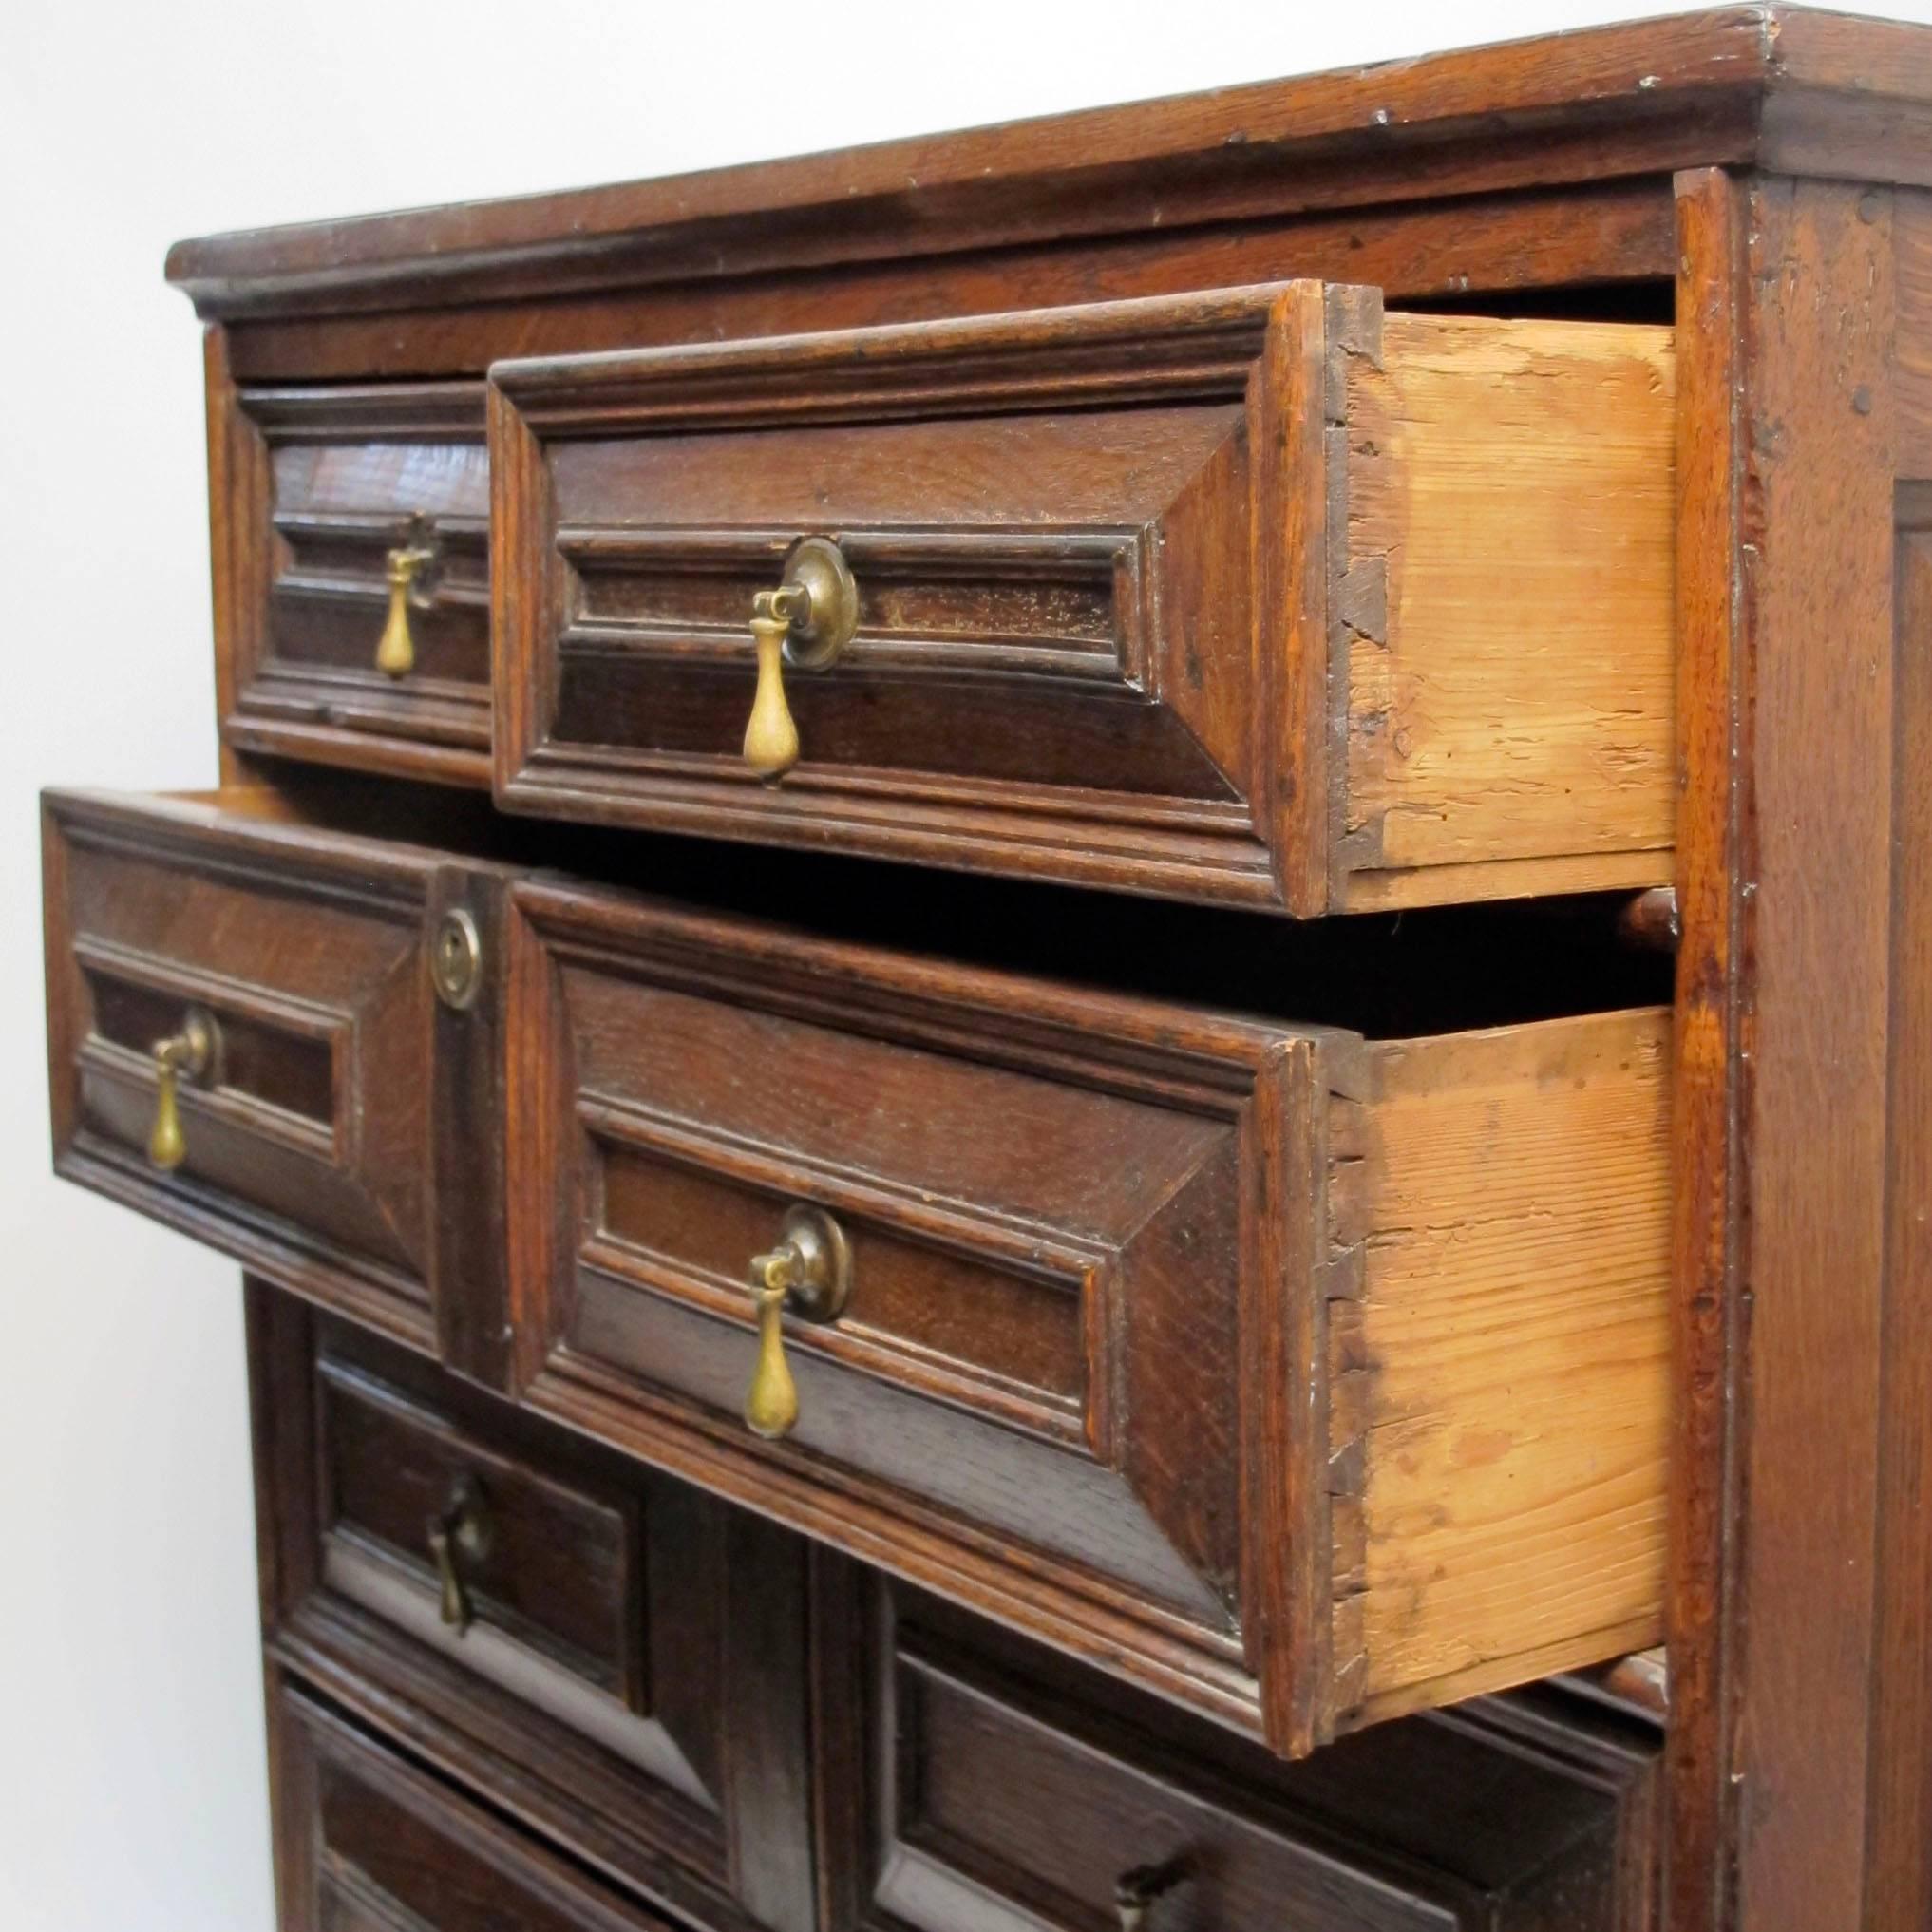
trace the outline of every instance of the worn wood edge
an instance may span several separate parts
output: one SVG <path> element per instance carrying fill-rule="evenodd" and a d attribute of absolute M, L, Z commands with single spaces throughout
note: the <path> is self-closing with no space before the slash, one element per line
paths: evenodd
<path fill-rule="evenodd" d="M 222 742 L 230 750 L 260 757 L 277 758 L 470 790 L 488 790 L 491 778 L 491 756 L 488 750 L 432 744 L 416 738 L 320 724 L 269 721 L 231 710 L 221 726 Z"/>
<path fill-rule="evenodd" d="M 1248 826 L 1232 838 L 1142 824 L 1127 826 L 1057 813 L 1043 826 L 1041 815 L 903 800 L 867 793 L 829 794 L 809 820 L 801 819 L 790 799 L 767 799 L 738 776 L 642 783 L 625 773 L 575 777 L 540 763 L 507 767 L 516 755 L 506 712 L 499 710 L 494 795 L 499 807 L 511 814 L 910 862 L 950 871 L 992 870 L 1004 877 L 1104 888 L 1184 902 L 1281 911 L 1281 896 L 1267 845 Z"/>
<path fill-rule="evenodd" d="M 1260 1691 L 1263 1732 L 1275 1751 L 1304 1757 L 1332 1736 L 1329 1488 L 1330 1404 L 1324 1296 L 1329 1271 L 1328 1082 L 1321 1050 L 1297 1042 L 1276 1056 L 1256 1089 L 1260 1177 L 1252 1178 L 1253 1158 L 1244 1163 L 1246 1244 L 1257 1248 L 1244 1269 L 1241 1314 L 1242 1348 L 1243 1631 Z"/>
<path fill-rule="evenodd" d="M 65 837 L 76 843 L 105 843 L 180 865 L 212 854 L 292 861 L 318 878 L 344 878 L 353 882 L 371 908 L 386 900 L 420 915 L 435 866 L 447 862 L 448 854 L 403 839 L 342 834 L 291 817 L 275 787 L 250 785 L 205 791 L 121 792 L 48 786 L 42 794 L 44 810 Z"/>
<path fill-rule="evenodd" d="M 1727 1922 L 1737 1795 L 1727 1775 L 1738 1658 L 1723 1628 L 1736 1602 L 1737 1569 L 1732 1530 L 1740 1501 L 1730 1417 L 1740 1363 L 1735 1274 L 1740 1235 L 1742 1087 L 1749 1070 L 1733 1051 L 1743 1022 L 1740 881 L 1750 876 L 1740 774 L 1748 767 L 1748 720 L 1741 708 L 1745 616 L 1740 560 L 1743 548 L 1743 315 L 1748 302 L 1744 188 L 1722 170 L 1696 170 L 1677 180 L 1681 263 L 1677 305 L 1678 743 L 1680 796 L 1675 882 L 1681 922 L 1675 1005 L 1673 1300 L 1674 1402 L 1666 1622 L 1673 1671 L 1673 1721 L 1667 1733 L 1665 1894 L 1671 1927 L 1696 1932 Z"/>
<path fill-rule="evenodd" d="M 811 1019 L 836 1013 L 846 1029 L 915 1043 L 942 1042 L 978 1061 L 1110 1078 L 1115 1089 L 1184 1096 L 1210 1116 L 1232 1119 L 1249 1100 L 1257 1074 L 1288 1041 L 1316 1040 L 1343 1068 L 1360 1060 L 1358 1037 L 1340 1029 L 1294 1025 L 1165 1002 L 1158 998 L 1081 988 L 993 968 L 961 965 L 835 938 L 800 935 L 792 928 L 611 888 L 588 894 L 534 875 L 513 881 L 513 901 L 533 928 L 559 949 L 615 960 L 628 972 L 741 994 L 765 1008 Z"/>
<path fill-rule="evenodd" d="M 725 1852 L 720 1821 L 690 1805 L 668 1802 L 665 1794 L 613 1765 L 566 1727 L 483 1680 L 466 1681 L 461 1706 L 431 1662 L 417 1657 L 369 1614 L 324 1597 L 302 1605 L 268 1646 L 275 1661 L 372 1731 L 480 1794 L 518 1822 L 581 1859 L 603 1878 L 729 1932 L 750 1932 L 755 1922 L 729 1899 L 721 1883 Z M 715 1858 L 717 1870 L 707 1872 L 700 1850 Z"/>
<path fill-rule="evenodd" d="M 1654 1642 L 1658 1631 L 1656 1618 L 1642 1618 L 1571 1636 L 1506 1658 L 1493 1659 L 1442 1676 L 1399 1686 L 1371 1695 L 1347 1714 L 1344 1729 L 1354 1730 L 1426 1710 L 1434 1710 L 1487 1694 L 1508 1690 L 1571 1669 L 1582 1663 L 1642 1648 Z"/>
<path fill-rule="evenodd" d="M 475 377 L 392 382 L 287 384 L 246 384 L 236 394 L 235 405 L 270 445 L 293 440 L 307 443 L 433 440 L 482 443 L 485 432 L 485 384 Z"/>
<path fill-rule="evenodd" d="M 1337 911 L 1356 913 L 1610 890 L 1638 891 L 1670 883 L 1673 874 L 1673 848 L 1666 846 L 1613 852 L 1501 860 L 1399 869 L 1351 871 L 1345 877 Z"/>
<path fill-rule="evenodd" d="M 559 1923 L 583 1926 L 583 1932 L 672 1932 L 676 1923 L 637 1899 L 596 1883 L 563 1854 L 537 1837 L 507 1832 L 481 1795 L 445 1782 L 410 1758 L 387 1749 L 271 1657 L 273 1682 L 270 1701 L 273 1724 L 280 1740 L 298 1735 L 303 1773 L 309 1782 L 326 1762 L 352 1778 L 555 1912 Z M 337 1865 L 315 1828 L 315 1792 L 310 1791 L 298 1816 L 289 1818 L 289 1840 L 304 1841 L 304 1885 L 291 1889 L 296 1908 L 285 1922 L 292 1926 L 308 1926 L 316 1864 L 327 1860 L 336 1871 L 353 1874 L 355 1867 Z M 373 1896 L 387 1905 L 387 1894 Z"/>
<path fill-rule="evenodd" d="M 85 1138 L 72 1143 L 54 1162 L 56 1175 L 102 1195 L 236 1260 L 254 1275 L 317 1306 L 333 1310 L 431 1358 L 437 1352 L 434 1323 L 420 1282 L 406 1297 L 404 1278 L 373 1275 L 316 1253 L 267 1228 L 253 1225 L 226 1207 L 211 1207 L 182 1197 L 178 1184 L 151 1180 L 135 1165 L 136 1157 L 114 1158 L 105 1147 L 89 1146 Z"/>
<path fill-rule="evenodd" d="M 1280 304 L 1296 284 L 1279 282 L 771 336 L 496 362 L 488 375 L 492 395 L 509 399 L 525 425 L 547 439 L 623 430 L 659 432 L 985 412 L 997 408 L 1144 403 L 1165 397 L 1242 396 Z"/>
<path fill-rule="evenodd" d="M 696 274 L 767 272 L 1144 228 L 1155 195 L 1165 223 L 1345 202 L 1351 186 L 1423 150 L 1432 165 L 1407 175 L 1411 191 L 1445 193 L 1474 167 L 1501 187 L 1546 176 L 1554 135 L 1640 134 L 1657 169 L 1751 159 L 1770 82 L 1842 85 L 1826 60 L 1809 58 L 1783 10 L 1752 7 L 1616 27 L 940 136 L 608 187 L 235 234 L 177 244 L 166 270 L 207 314 L 312 312 L 474 289 L 487 280 L 505 292 L 629 283 Z M 1904 83 L 1932 94 L 1917 57 Z M 1589 141 L 1581 139 L 1568 168 L 1581 173 Z M 1895 42 L 1917 56 L 1916 38 Z"/>
<path fill-rule="evenodd" d="M 1102 1592 L 1081 1572 L 1030 1553 L 1020 1558 L 998 1538 L 947 1519 L 942 1541 L 935 1542 L 924 1511 L 899 1506 L 872 1487 L 862 1492 L 829 1474 L 814 1480 L 770 1465 L 733 1425 L 699 1417 L 564 1351 L 559 1351 L 524 1392 L 524 1405 L 860 1560 L 1253 1735 L 1264 1732 L 1259 1686 L 1242 1663 L 1221 1644 L 1193 1640 L 1188 1625 Z"/>
<path fill-rule="evenodd" d="M 846 272 L 662 283 L 644 293 L 599 290 L 512 300 L 495 284 L 454 306 L 237 322 L 230 331 L 231 362 L 247 382 L 275 385 L 482 376 L 493 361 L 756 336 L 1136 297 L 1181 289 L 1255 285 L 1291 275 L 1383 286 L 1390 302 L 1409 302 L 1589 284 L 1666 283 L 1676 271 L 1668 156 L 1654 169 L 1601 177 L 1601 168 L 1567 185 L 1463 195 L 1451 200 L 1412 202 L 1403 182 L 1389 182 L 1390 204 L 1177 230 L 1164 223 L 1088 239 L 858 264 Z"/>
<path fill-rule="evenodd" d="M 261 617 L 266 598 L 259 523 L 269 493 L 268 456 L 260 435 L 239 408 L 227 332 L 218 326 L 204 330 L 203 353 L 210 529 L 211 601 L 219 773 L 224 782 L 248 775 L 219 729 L 235 709 L 239 690 L 262 659 Z"/>
<path fill-rule="evenodd" d="M 1384 368 L 1382 298 L 1376 290 L 1335 288 L 1329 290 L 1321 416 L 1323 426 L 1323 492 L 1327 503 L 1325 573 L 1328 583 L 1323 716 L 1327 731 L 1327 907 L 1338 911 L 1347 903 L 1351 875 L 1372 865 L 1379 854 L 1379 840 L 1372 826 L 1352 834 L 1349 824 L 1350 755 L 1352 732 L 1351 667 L 1357 645 L 1387 647 L 1388 638 L 1388 577 L 1386 557 L 1354 554 L 1350 508 L 1359 457 L 1351 455 L 1351 367 L 1357 359 L 1378 372 Z"/>
<path fill-rule="evenodd" d="M 1267 826 L 1284 908 L 1299 918 L 1327 910 L 1335 748 L 1328 638 L 1334 595 L 1329 563 L 1335 540 L 1335 503 L 1318 483 L 1327 462 L 1324 407 L 1336 309 L 1343 296 L 1316 282 L 1297 282 L 1281 293 L 1249 391 L 1247 434 L 1253 475 L 1254 599 L 1257 770 L 1273 772 L 1272 796 L 1258 800 L 1258 815 Z"/>

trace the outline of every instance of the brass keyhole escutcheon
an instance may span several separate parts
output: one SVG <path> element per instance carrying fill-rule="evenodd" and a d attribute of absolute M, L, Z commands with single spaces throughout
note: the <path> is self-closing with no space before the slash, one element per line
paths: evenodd
<path fill-rule="evenodd" d="M 474 1619 L 474 1609 L 464 1570 L 486 1559 L 494 1543 L 494 1522 L 482 1484 L 476 1476 L 466 1473 L 456 1479 L 444 1510 L 427 1524 L 426 1542 L 439 1577 L 441 1617 L 443 1623 L 464 1636 Z"/>
<path fill-rule="evenodd" d="M 467 910 L 460 907 L 445 911 L 431 940 L 431 976 L 439 998 L 452 1010 L 464 1011 L 474 1002 L 482 981 L 483 959 L 481 937 L 474 919 Z"/>
<path fill-rule="evenodd" d="M 146 1149 L 150 1165 L 163 1172 L 171 1172 L 182 1165 L 188 1150 L 179 1105 L 179 1087 L 182 1077 L 196 1083 L 212 1083 L 219 1057 L 219 1030 L 212 1014 L 200 1007 L 189 1008 L 180 1032 L 156 1043 L 153 1049 L 157 1082 L 156 1109 Z"/>
<path fill-rule="evenodd" d="M 405 543 L 387 552 L 386 572 L 388 597 L 387 617 L 375 654 L 375 669 L 395 680 L 408 675 L 415 667 L 416 647 L 410 621 L 410 605 L 426 606 L 432 592 L 440 553 L 430 520 L 419 514 L 411 517 Z"/>
<path fill-rule="evenodd" d="M 758 1436 L 773 1440 L 791 1432 L 800 1413 L 798 1392 L 785 1351 L 783 1318 L 787 1312 L 810 1321 L 830 1322 L 843 1312 L 850 1294 L 852 1268 L 849 1245 L 842 1229 L 826 1211 L 803 1203 L 787 1209 L 777 1248 L 751 1260 L 749 1274 L 758 1324 L 757 1354 L 743 1413 L 748 1427 Z"/>
<path fill-rule="evenodd" d="M 757 681 L 743 745 L 745 760 L 763 779 L 776 783 L 797 762 L 801 751 L 799 733 L 785 693 L 785 668 L 811 671 L 829 665 L 840 655 L 857 630 L 857 585 L 838 543 L 816 535 L 800 540 L 787 557 L 781 587 L 756 595 L 750 623 L 757 663 Z"/>

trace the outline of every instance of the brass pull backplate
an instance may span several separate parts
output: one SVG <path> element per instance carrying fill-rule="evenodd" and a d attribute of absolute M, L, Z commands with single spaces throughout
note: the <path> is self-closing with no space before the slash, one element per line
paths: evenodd
<path fill-rule="evenodd" d="M 798 1203 L 786 1213 L 778 1247 L 752 1260 L 749 1272 L 758 1325 L 757 1354 L 743 1413 L 748 1427 L 759 1436 L 773 1440 L 790 1432 L 799 1416 L 799 1397 L 784 1346 L 783 1316 L 787 1311 L 807 1320 L 828 1322 L 842 1314 L 850 1294 L 852 1270 L 849 1245 L 840 1225 L 824 1209 Z"/>
<path fill-rule="evenodd" d="M 750 624 L 757 662 L 757 683 L 742 748 L 747 762 L 761 777 L 775 783 L 797 762 L 802 746 L 785 691 L 784 669 L 817 670 L 833 662 L 850 641 L 857 628 L 857 585 L 840 547 L 826 537 L 806 537 L 794 545 L 785 565 L 785 580 L 777 590 L 759 593 L 754 601 Z"/>

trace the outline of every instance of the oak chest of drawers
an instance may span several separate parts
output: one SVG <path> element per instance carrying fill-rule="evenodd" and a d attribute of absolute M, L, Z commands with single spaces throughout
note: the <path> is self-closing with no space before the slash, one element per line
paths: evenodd
<path fill-rule="evenodd" d="M 1917 1927 L 1932 1908 L 1921 1821 L 1932 1687 L 1918 1649 L 1932 1548 L 1918 1521 L 1927 1326 L 1924 827 L 1932 428 L 1932 47 L 1913 30 L 1748 9 L 738 172 L 182 244 L 169 265 L 206 318 L 221 786 L 195 796 L 46 798 L 49 1070 L 60 1171 L 224 1250 L 246 1269 L 280 1910 L 293 1927 L 1066 1928 Z"/>

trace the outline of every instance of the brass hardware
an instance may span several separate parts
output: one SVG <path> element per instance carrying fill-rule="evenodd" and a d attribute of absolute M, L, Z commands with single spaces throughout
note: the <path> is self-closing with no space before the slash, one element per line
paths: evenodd
<path fill-rule="evenodd" d="M 431 947 L 431 975 L 436 993 L 445 1005 L 456 1011 L 464 1011 L 473 1003 L 482 981 L 482 942 L 475 920 L 467 910 L 460 907 L 445 912 L 439 923 Z"/>
<path fill-rule="evenodd" d="M 441 1581 L 441 1620 L 463 1636 L 474 1619 L 474 1611 L 461 1567 L 463 1562 L 478 1563 L 488 1555 L 494 1537 L 493 1519 L 479 1480 L 467 1473 L 457 1478 L 442 1514 L 429 1520 L 426 1532 L 427 1544 Z"/>
<path fill-rule="evenodd" d="M 1123 1874 L 1116 1882 L 1114 1902 L 1119 1918 L 1120 1932 L 1142 1932 L 1153 1903 L 1192 1875 L 1192 1862 L 1184 1856 L 1178 1856 L 1159 1865 L 1139 1866 Z"/>
<path fill-rule="evenodd" d="M 837 542 L 823 537 L 806 537 L 795 544 L 786 562 L 784 582 L 777 590 L 761 592 L 754 597 L 750 627 L 757 656 L 757 682 L 743 746 L 745 760 L 767 781 L 781 779 L 800 756 L 799 735 L 784 692 L 784 666 L 815 671 L 835 661 L 857 630 L 857 585 Z"/>
<path fill-rule="evenodd" d="M 428 520 L 420 515 L 412 516 L 405 544 L 387 552 L 386 570 L 388 592 L 388 616 L 375 654 L 375 667 L 388 677 L 400 679 L 414 670 L 415 645 L 409 619 L 410 603 L 426 604 L 439 557 L 433 531 Z"/>
<path fill-rule="evenodd" d="M 215 1071 L 219 1052 L 219 1032 L 214 1017 L 203 1009 L 192 1006 L 186 1013 L 180 1033 L 155 1043 L 153 1050 L 157 1077 L 157 1104 L 146 1153 L 152 1165 L 165 1173 L 180 1166 L 188 1150 L 179 1109 L 178 1087 L 182 1075 L 195 1082 L 206 1081 Z"/>
<path fill-rule="evenodd" d="M 782 1225 L 780 1245 L 750 1262 L 750 1285 L 757 1312 L 759 1336 L 756 1361 L 744 1410 L 747 1426 L 763 1438 L 781 1438 L 795 1426 L 799 1411 L 797 1390 L 784 1349 L 782 1316 L 786 1310 L 807 1320 L 831 1321 L 843 1312 L 850 1292 L 852 1268 L 849 1245 L 840 1225 L 823 1209 L 797 1203 L 787 1210 Z"/>

